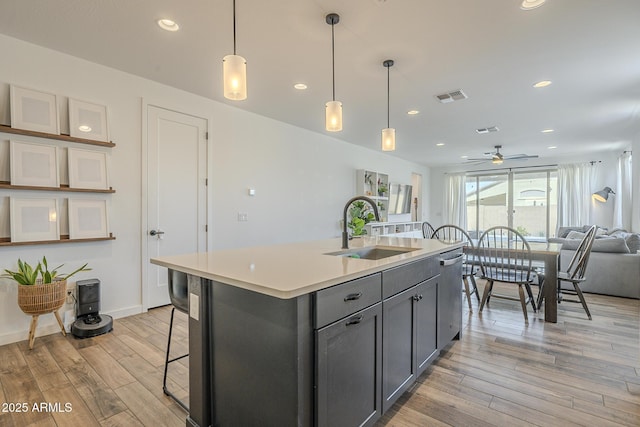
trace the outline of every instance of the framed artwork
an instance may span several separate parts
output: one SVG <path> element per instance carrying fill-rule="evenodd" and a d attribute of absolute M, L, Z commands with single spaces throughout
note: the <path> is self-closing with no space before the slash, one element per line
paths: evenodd
<path fill-rule="evenodd" d="M 0 140 L 0 182 L 6 183 L 10 183 L 11 178 L 10 173 L 10 144 L 9 140 Z"/>
<path fill-rule="evenodd" d="M 70 239 L 98 238 L 105 237 L 109 237 L 109 232 L 106 200 L 82 199 L 68 199 L 69 225 L 69 233 Z"/>
<path fill-rule="evenodd" d="M 70 188 L 94 189 L 109 189 L 108 175 L 107 154 L 99 151 L 79 149 L 70 147 L 68 150 L 68 160 L 69 182 Z"/>
<path fill-rule="evenodd" d="M 58 201 L 54 198 L 12 198 L 10 200 L 10 232 L 11 242 L 43 241 L 60 239 L 60 231 L 58 215 Z"/>
<path fill-rule="evenodd" d="M 70 136 L 108 142 L 109 140 L 108 128 L 107 107 L 103 105 L 96 104 L 69 98 L 69 114 Z"/>
<path fill-rule="evenodd" d="M 57 147 L 53 146 L 12 140 L 10 143 L 10 185 L 23 186 L 54 187 L 59 187 L 58 158 L 58 152 Z"/>
<path fill-rule="evenodd" d="M 57 95 L 49 93 L 12 85 L 10 85 L 11 127 L 20 129 L 29 130 L 53 134 L 60 134 L 59 125 L 59 116 L 57 99 Z"/>

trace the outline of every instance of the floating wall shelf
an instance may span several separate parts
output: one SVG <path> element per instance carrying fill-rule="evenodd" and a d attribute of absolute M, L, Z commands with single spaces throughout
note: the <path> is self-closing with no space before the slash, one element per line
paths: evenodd
<path fill-rule="evenodd" d="M 75 192 L 96 193 L 115 193 L 116 190 L 112 188 L 106 189 L 93 189 L 71 188 L 67 185 L 62 185 L 59 187 L 46 187 L 32 186 L 12 185 L 8 182 L 4 181 L 0 181 L 0 189 L 21 190 L 51 191 Z"/>
<path fill-rule="evenodd" d="M 0 246 L 12 246 L 35 245 L 47 244 L 68 243 L 93 242 L 100 241 L 114 240 L 116 239 L 111 232 L 108 237 L 93 238 L 79 239 L 69 239 L 69 235 L 62 235 L 60 240 L 56 240 L 38 241 L 16 242 L 11 242 L 9 238 L 0 238 Z"/>
<path fill-rule="evenodd" d="M 19 129 L 4 125 L 0 125 L 0 133 L 7 133 L 41 138 L 58 140 L 85 144 L 106 147 L 115 147 L 114 143 L 81 138 L 60 134 L 53 134 L 41 132 Z"/>

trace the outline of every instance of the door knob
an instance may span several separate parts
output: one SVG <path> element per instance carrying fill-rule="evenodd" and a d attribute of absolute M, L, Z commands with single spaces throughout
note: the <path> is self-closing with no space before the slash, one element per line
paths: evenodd
<path fill-rule="evenodd" d="M 158 230 L 150 230 L 149 235 L 154 236 L 158 235 L 162 235 L 165 234 L 164 231 Z"/>

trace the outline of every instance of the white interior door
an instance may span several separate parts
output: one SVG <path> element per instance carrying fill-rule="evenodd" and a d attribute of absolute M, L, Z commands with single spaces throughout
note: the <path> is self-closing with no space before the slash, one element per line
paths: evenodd
<path fill-rule="evenodd" d="M 147 109 L 147 201 L 146 259 L 147 275 L 145 306 L 149 308 L 169 304 L 166 268 L 150 264 L 149 259 L 153 257 L 206 251 L 206 208 L 207 140 L 206 142 L 207 120 L 149 105 Z"/>

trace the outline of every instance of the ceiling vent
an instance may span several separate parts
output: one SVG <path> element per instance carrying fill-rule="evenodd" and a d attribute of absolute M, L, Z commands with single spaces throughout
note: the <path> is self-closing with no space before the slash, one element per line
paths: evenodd
<path fill-rule="evenodd" d="M 495 132 L 499 131 L 499 128 L 497 126 L 493 126 L 491 127 L 476 129 L 476 132 L 479 134 L 486 134 L 491 132 Z"/>
<path fill-rule="evenodd" d="M 447 93 L 434 96 L 442 103 L 451 103 L 451 102 L 469 98 L 466 95 L 462 90 L 458 90 Z"/>

